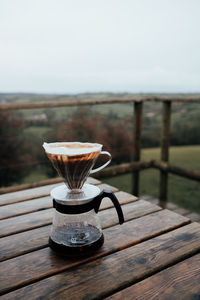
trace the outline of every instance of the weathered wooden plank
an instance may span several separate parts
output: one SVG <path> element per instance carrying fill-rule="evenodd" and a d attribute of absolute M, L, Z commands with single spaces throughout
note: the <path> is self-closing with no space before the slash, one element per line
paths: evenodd
<path fill-rule="evenodd" d="M 32 103 L 18 103 L 12 104 L 14 103 L 4 104 L 0 104 L 0 111 L 23 109 L 29 109 L 33 108 L 35 109 L 49 107 L 53 108 L 54 107 L 76 106 L 100 104 L 119 103 L 127 103 L 137 101 L 138 97 L 134 98 L 130 97 L 132 98 L 110 98 L 96 100 L 94 99 L 86 99 L 78 100 L 76 99 L 68 101 L 52 101 Z M 195 100 L 196 102 L 196 97 Z"/>
<path fill-rule="evenodd" d="M 103 183 L 103 184 L 98 185 L 98 187 L 99 187 L 101 191 L 105 189 L 106 190 L 112 190 L 110 191 L 115 192 L 119 191 L 118 188 L 112 186 L 108 184 Z"/>
<path fill-rule="evenodd" d="M 196 222 L 200 222 L 200 214 L 194 213 L 190 213 L 186 215 L 191 221 Z"/>
<path fill-rule="evenodd" d="M 120 225 L 104 230 L 105 238 L 105 242 L 104 247 L 91 258 L 75 259 L 75 260 L 59 257 L 58 257 L 47 248 L 40 250 L 0 263 L 0 286 L 2 287 L 1 292 L 15 288 L 40 278 L 48 276 L 73 267 L 79 264 L 98 257 L 107 255 L 114 252 L 135 244 L 152 237 L 183 225 L 190 221 L 186 218 L 178 215 L 167 210 L 165 210 L 128 222 L 121 226 Z M 5 268 L 8 275 L 5 277 Z M 23 271 L 21 270 L 23 265 Z"/>
<path fill-rule="evenodd" d="M 115 175 L 128 173 L 134 171 L 138 171 L 146 169 L 151 168 L 159 169 L 160 171 L 175 174 L 182 177 L 188 178 L 193 180 L 200 181 L 200 171 L 190 169 L 182 168 L 178 166 L 169 164 L 168 162 L 156 160 L 150 160 L 146 161 L 139 161 L 131 162 L 109 167 L 102 170 L 96 174 L 95 173 L 95 178 L 103 178 L 115 176 Z"/>
<path fill-rule="evenodd" d="M 51 185 L 35 188 L 21 191 L 4 194 L 0 195 L 0 206 L 2 205 L 6 205 L 15 203 L 25 201 L 32 199 L 43 197 L 49 195 L 51 189 L 61 184 L 54 184 L 52 185 Z"/>
<path fill-rule="evenodd" d="M 0 220 L 25 214 L 45 209 L 50 208 L 52 208 L 52 200 L 50 196 L 46 196 L 48 197 L 44 197 L 16 203 L 2 206 L 0 208 Z M 118 198 L 121 204 L 130 202 L 135 201 L 138 199 L 132 195 L 124 192 L 117 192 L 116 195 Z M 102 202 L 101 209 L 105 209 L 113 206 L 112 202 L 107 198 L 105 198 Z M 104 184 L 105 185 L 99 185 L 99 186 L 101 190 L 106 186 L 106 188 L 111 187 L 112 190 L 116 190 L 116 189 L 110 186 Z"/>
<path fill-rule="evenodd" d="M 181 262 L 173 266 L 150 277 L 132 286 L 119 292 L 112 296 L 105 299 L 122 300 L 120 299 L 132 300 L 134 297 L 134 300 L 147 300 L 160 299 L 164 300 L 179 299 L 184 300 L 200 299 L 200 254 L 198 254 Z"/>
<path fill-rule="evenodd" d="M 63 179 L 61 177 L 57 177 L 55 178 L 54 178 L 42 180 L 38 182 L 23 184 L 13 186 L 5 187 L 1 187 L 0 190 L 0 195 L 2 194 L 11 193 L 19 191 L 23 191 L 24 190 L 36 188 L 55 184 L 59 183 L 63 183 Z M 96 178 L 90 177 L 89 177 L 87 181 L 89 183 L 97 185 L 101 183 L 100 181 L 95 179 Z"/>
<path fill-rule="evenodd" d="M 86 183 L 96 185 L 100 185 L 101 183 L 101 181 L 97 179 L 92 177 L 88 177 L 87 181 L 86 182 Z"/>
<path fill-rule="evenodd" d="M 116 196 L 118 200 L 121 205 L 133 202 L 138 200 L 138 198 L 128 193 L 121 191 L 117 192 L 115 192 L 115 196 Z M 100 210 L 102 210 L 113 207 L 113 205 L 110 199 L 106 197 L 106 198 L 103 199 L 100 207 Z"/>
<path fill-rule="evenodd" d="M 5 194 L 17 192 L 21 191 L 21 192 L 25 190 L 26 191 L 30 189 L 31 190 L 35 188 L 37 188 L 45 186 L 52 185 L 60 183 L 64 182 L 62 181 L 64 180 L 60 177 L 55 177 L 57 178 L 53 178 L 44 180 L 37 182 L 31 183 L 27 183 L 18 185 L 3 187 L 0 188 L 0 195 Z"/>
<path fill-rule="evenodd" d="M 0 195 L 0 206 L 18 202 L 33 199 L 40 197 L 48 196 L 51 190 L 52 189 L 57 186 L 63 183 L 61 179 L 59 177 L 58 179 L 59 183 L 41 186 L 40 187 L 25 189 L 18 191 L 4 194 Z M 89 177 L 87 181 L 87 183 L 93 184 L 97 185 L 101 183 L 100 181 L 94 178 Z"/>
<path fill-rule="evenodd" d="M 36 229 L 30 230 L 1 238 L 0 249 L 0 260 L 4 260 L 27 252 L 33 251 L 33 250 L 47 246 L 48 238 L 50 230 L 50 226 L 45 226 Z M 131 210 L 129 205 L 126 210 L 124 205 L 122 208 L 124 211 L 125 221 L 126 221 L 160 210 L 160 208 L 156 206 L 152 206 L 150 205 L 145 209 L 146 203 L 143 201 L 138 201 L 136 206 L 135 204 Z M 115 224 L 118 224 L 118 221 L 115 209 L 111 209 L 113 210 L 108 210 L 107 214 L 99 212 L 101 223 L 103 228 L 110 227 Z M 176 214 L 177 221 L 179 220 Z"/>
<path fill-rule="evenodd" d="M 186 215 L 189 211 L 185 209 L 182 207 L 178 206 L 175 204 L 171 202 L 167 202 L 167 209 L 171 210 L 177 213 L 182 215 Z"/>
<path fill-rule="evenodd" d="M 196 170 L 188 169 L 184 168 L 174 165 L 172 165 L 164 161 L 158 161 L 156 160 L 151 162 L 151 167 L 154 168 L 158 169 L 163 172 L 167 172 L 170 173 L 183 177 L 193 180 L 198 181 L 200 181 L 200 171 Z"/>
<path fill-rule="evenodd" d="M 16 217 L 3 220 L 0 220 L 0 229 L 1 227 L 0 237 L 3 237 L 28 230 L 51 224 L 53 215 L 53 209 L 47 209 L 45 210 L 36 212 Z M 125 216 L 128 220 L 134 218 L 156 211 L 160 210 L 161 208 L 155 205 L 153 205 L 145 201 L 142 200 L 132 203 L 133 207 L 131 207 L 131 203 L 127 204 L 129 208 L 126 208 L 126 204 L 123 208 Z M 100 211 L 99 214 L 100 219 L 105 225 L 105 227 L 114 225 L 118 223 L 118 219 L 117 214 L 115 208 L 109 208 L 111 209 Z M 110 201 L 108 198 L 107 200 L 110 205 Z"/>
<path fill-rule="evenodd" d="M 62 107 L 75 106 L 104 104 L 115 103 L 122 103 L 139 102 L 144 101 L 142 102 L 151 101 L 164 101 L 169 100 L 175 102 L 193 102 L 197 103 L 200 102 L 200 98 L 199 94 L 195 94 L 191 93 L 192 94 L 148 94 L 140 96 L 136 95 L 130 97 L 122 98 L 117 98 L 91 99 L 83 99 L 79 100 L 75 99 L 66 101 L 57 100 L 59 101 L 49 101 L 33 103 L 18 103 L 0 104 L 0 111 L 12 110 L 21 109 L 33 109 L 49 107 Z"/>
<path fill-rule="evenodd" d="M 48 208 L 52 208 L 52 200 L 51 198 L 47 196 L 47 197 L 40 198 L 21 202 L 8 205 L 7 205 L 0 207 L 0 220 L 2 220 L 8 218 L 14 217 L 25 214 L 37 211 L 40 211 Z M 121 192 L 116 192 L 115 194 L 121 204 L 124 204 L 136 201 L 138 198 L 128 193 L 120 191 Z M 106 209 L 114 206 L 113 205 L 113 204 L 109 198 L 105 197 L 102 202 L 100 208 L 100 210 Z"/>
<path fill-rule="evenodd" d="M 0 237 L 2 237 L 21 232 L 32 229 L 51 224 L 52 222 L 53 213 L 53 209 L 47 209 L 45 210 L 24 215 L 3 220 L 0 220 L 0 229 L 1 227 L 0 233 Z"/>
<path fill-rule="evenodd" d="M 182 260 L 190 255 L 197 253 L 200 249 L 200 228 L 199 224 L 193 223 L 192 224 L 182 227 L 170 232 L 151 239 L 134 246 L 122 250 L 79 266 L 27 286 L 10 293 L 2 297 L 3 300 L 8 299 L 49 299 L 68 299 L 72 300 L 77 299 L 102 299 L 138 281 Z M 64 262 L 62 258 L 55 258 L 51 255 L 51 263 L 60 262 L 61 269 Z M 26 284 L 30 284 L 30 279 L 26 279 Z M 11 289 L 7 283 L 7 287 L 4 291 Z M 21 261 L 21 265 L 26 266 Z M 40 259 L 38 255 L 36 259 Z M 24 279 L 22 284 L 25 284 Z M 116 232 L 115 236 L 118 236 Z"/>
<path fill-rule="evenodd" d="M 124 163 L 117 165 L 111 166 L 104 169 L 93 175 L 96 178 L 104 178 L 111 177 L 116 175 L 128 173 L 134 171 L 142 170 L 150 168 L 152 168 L 153 162 L 155 161 L 151 160 L 147 160 L 149 161 L 133 161 L 128 163 Z"/>
<path fill-rule="evenodd" d="M 0 208 L 0 220 L 25 214 L 49 208 L 53 207 L 52 206 L 52 201 L 51 197 L 47 196 L 48 197 L 44 197 L 26 201 L 16 203 L 2 206 Z"/>
<path fill-rule="evenodd" d="M 143 200 L 140 200 L 135 202 L 127 204 L 122 206 L 122 208 L 124 215 L 126 221 L 132 220 L 132 219 L 140 217 L 153 212 L 161 210 L 162 209 L 158 206 L 152 204 Z M 101 222 L 105 228 L 112 227 L 110 226 L 116 225 L 119 223 L 117 213 L 114 207 L 100 212 L 99 215 Z"/>
<path fill-rule="evenodd" d="M 8 259 L 39 249 L 43 248 L 48 246 L 48 241 L 51 225 L 46 225 L 48 226 L 45 226 L 30 230 L 16 234 L 11 235 L 0 239 L 0 261 L 2 261 Z"/>
<path fill-rule="evenodd" d="M 0 260 L 9 258 L 13 256 L 20 255 L 24 253 L 29 252 L 35 249 L 41 248 L 47 246 L 49 232 L 50 230 L 49 226 L 43 226 L 43 227 L 16 234 L 2 238 L 1 237 L 0 250 Z M 137 198 L 128 193 L 122 192 L 117 192 L 116 195 L 118 197 L 120 204 L 124 204 L 134 202 Z M 109 198 L 105 198 L 99 210 L 103 210 L 107 208 L 113 207 L 113 205 Z M 115 214 L 114 220 L 117 221 L 115 210 L 112 212 L 109 211 L 111 217 Z M 136 212 L 142 212 L 140 204 Z M 145 210 L 144 214 L 148 213 Z M 26 242 L 24 245 L 24 240 Z M 152 209 L 153 211 L 153 206 Z M 155 211 L 155 206 L 154 209 Z"/>

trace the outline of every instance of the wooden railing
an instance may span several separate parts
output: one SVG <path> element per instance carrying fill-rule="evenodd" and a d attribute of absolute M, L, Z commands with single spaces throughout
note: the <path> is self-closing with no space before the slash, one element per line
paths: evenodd
<path fill-rule="evenodd" d="M 155 95 L 137 96 L 129 98 L 117 98 L 94 100 L 87 100 L 61 101 L 50 102 L 28 103 L 6 104 L 0 104 L 0 111 L 23 109 L 33 109 L 49 107 L 62 107 L 71 106 L 94 105 L 117 103 L 134 103 L 134 115 L 133 138 L 133 145 L 132 162 L 115 166 L 109 167 L 96 174 L 96 178 L 110 177 L 119 174 L 123 174 L 131 171 L 133 175 L 132 186 L 134 195 L 138 196 L 139 192 L 139 179 L 140 171 L 149 168 L 154 168 L 160 170 L 160 205 L 165 206 L 167 201 L 168 181 L 168 173 L 170 173 L 190 179 L 200 181 L 200 172 L 188 169 L 180 168 L 180 167 L 169 164 L 169 150 L 170 130 L 171 102 L 196 102 L 200 103 L 200 95 L 186 94 L 181 95 L 171 94 L 169 95 Z M 160 161 L 151 160 L 149 161 L 140 161 L 141 143 L 142 121 L 142 117 L 143 103 L 149 101 L 158 101 L 163 103 L 161 145 L 161 152 Z M 3 193 L 21 189 L 39 186 L 60 181 L 58 180 L 60 179 L 50 180 L 46 180 L 42 182 L 15 187 L 1 188 L 0 193 Z"/>

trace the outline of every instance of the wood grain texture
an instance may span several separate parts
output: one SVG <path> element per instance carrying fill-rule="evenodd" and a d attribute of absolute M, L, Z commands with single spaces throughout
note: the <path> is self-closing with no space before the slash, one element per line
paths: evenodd
<path fill-rule="evenodd" d="M 191 179 L 196 181 L 200 181 L 200 171 L 196 170 L 183 168 L 175 165 L 169 164 L 168 162 L 155 160 L 155 161 L 152 162 L 152 168 L 158 169 L 161 171 L 174 174 L 179 176 Z"/>
<path fill-rule="evenodd" d="M 0 221 L 0 229 L 1 227 L 0 233 L 0 237 L 2 237 L 21 232 L 32 229 L 51 224 L 52 222 L 53 213 L 53 209 L 46 209 L 46 210 L 35 212 L 28 214 L 3 220 Z"/>
<path fill-rule="evenodd" d="M 30 183 L 26 183 L 12 186 L 2 187 L 0 189 L 0 195 L 5 194 L 21 191 L 36 188 L 40 187 L 47 186 L 59 183 L 62 183 L 63 181 L 61 177 L 56 177 L 54 178 L 42 180 L 38 182 Z"/>
<path fill-rule="evenodd" d="M 140 200 L 135 202 L 124 205 L 122 207 L 123 212 L 125 221 L 128 221 L 148 214 L 154 212 L 161 210 L 159 206 L 152 204 L 144 200 Z M 119 223 L 117 213 L 115 209 L 116 208 L 110 208 L 99 213 L 100 220 L 103 227 L 103 228 L 107 228 L 117 224 Z"/>
<path fill-rule="evenodd" d="M 48 197 L 44 197 L 25 201 L 12 204 L 6 205 L 0 207 L 0 220 L 25 214 L 37 211 L 43 210 L 48 208 L 52 208 L 52 200 L 50 196 L 46 196 Z M 138 200 L 138 198 L 130 194 L 123 192 L 116 192 L 115 194 L 121 204 L 123 204 L 131 202 Z M 100 209 L 106 209 L 114 206 L 110 199 L 106 197 L 102 202 Z M 102 189 L 102 187 L 100 184 L 100 188 Z"/>
<path fill-rule="evenodd" d="M 134 172 L 139 171 L 150 168 L 154 168 L 164 172 L 175 174 L 182 177 L 188 178 L 194 180 L 200 181 L 200 171 L 196 170 L 188 169 L 184 168 L 174 165 L 168 163 L 168 162 L 156 160 L 150 160 L 146 161 L 141 161 L 125 163 L 118 165 L 109 167 L 102 170 L 96 174 L 95 173 L 95 178 L 105 178 L 118 175 L 121 174 L 125 174 L 134 171 Z"/>
<path fill-rule="evenodd" d="M 0 226 L 1 230 L 0 233 L 0 237 L 4 237 L 8 235 L 17 233 L 35 228 L 51 224 L 52 220 L 53 213 L 53 209 L 44 209 L 46 210 L 42 210 L 35 212 L 11 218 L 0 220 Z M 104 184 L 100 185 L 99 186 L 101 190 L 105 188 L 106 187 L 111 190 L 112 189 L 113 191 L 117 191 L 117 189 L 111 186 Z M 108 205 L 108 207 L 111 207 L 110 200 L 107 199 Z"/>
<path fill-rule="evenodd" d="M 105 189 L 106 190 L 112 190 L 110 191 L 115 192 L 119 191 L 118 188 L 112 186 L 108 184 L 103 183 L 103 184 L 98 185 L 98 187 L 99 187 L 101 191 Z"/>
<path fill-rule="evenodd" d="M 50 226 L 43 226 L 41 229 L 39 228 L 16 234 L 14 234 L 11 236 L 7 236 L 1 239 L 0 248 L 0 261 L 15 256 L 32 251 L 36 249 L 41 248 L 47 246 L 47 242 L 50 229 Z M 139 199 L 130 194 L 121 191 L 116 193 L 115 194 L 122 205 L 136 201 Z M 104 198 L 101 205 L 100 210 L 102 210 L 113 207 L 112 203 L 109 198 Z M 117 220 L 114 209 L 113 213 L 111 211 L 111 217 L 113 215 Z M 31 216 L 28 220 L 31 221 Z M 24 240 L 26 242 L 24 245 Z M 33 201 L 31 200 L 26 202 Z M 8 205 L 11 206 L 13 205 Z M 141 207 L 140 210 L 141 212 Z"/>
<path fill-rule="evenodd" d="M 53 209 L 44 209 L 46 210 L 42 210 L 35 212 L 15 217 L 2 220 L 0 220 L 0 226 L 1 230 L 0 233 L 0 237 L 4 237 L 13 234 L 32 229 L 51 224 L 52 222 L 53 213 Z M 151 204 L 149 205 L 147 201 L 146 203 L 148 204 L 146 208 L 145 207 L 145 203 L 139 202 L 138 211 L 134 213 L 134 217 L 142 215 L 160 209 L 158 206 L 152 206 L 151 208 Z M 111 215 L 112 221 L 113 219 L 116 224 L 117 219 L 117 215 L 115 210 L 111 210 L 112 214 Z M 111 201 L 108 199 L 103 201 L 105 201 L 104 205 L 111 207 Z M 99 214 L 101 218 L 101 211 Z M 104 214 L 107 215 L 107 213 Z"/>
<path fill-rule="evenodd" d="M 0 205 L 6 205 L 10 204 L 24 201 L 28 200 L 42 197 L 50 195 L 49 194 L 51 189 L 52 189 L 55 187 L 60 185 L 60 182 L 59 184 L 55 184 L 47 186 L 30 189 L 25 190 L 11 193 L 5 194 L 0 195 Z"/>
<path fill-rule="evenodd" d="M 115 253 L 102 257 L 90 262 L 85 263 L 61 273 L 39 281 L 10 293 L 2 297 L 3 300 L 8 299 L 68 299 L 72 300 L 77 299 L 101 299 L 112 294 L 120 289 L 122 289 L 148 276 L 182 260 L 186 257 L 194 254 L 200 250 L 200 224 L 193 223 L 136 245 Z M 59 259 L 61 267 L 63 263 L 61 258 L 56 258 L 57 263 Z M 53 256 L 51 260 L 52 266 L 55 262 Z M 32 272 L 30 267 L 30 273 Z"/>
<path fill-rule="evenodd" d="M 49 208 L 52 208 L 52 201 L 51 197 L 47 196 L 45 197 L 39 198 L 21 202 L 8 205 L 1 206 L 0 209 L 0 220 L 1 220 L 12 217 L 18 216 L 24 214 L 33 212 Z"/>
<path fill-rule="evenodd" d="M 1 252 L 0 257 L 6 259 L 7 255 L 17 255 L 16 250 L 18 252 L 20 248 L 23 252 L 22 243 L 23 243 L 21 239 L 23 239 L 24 235 L 20 236 L 13 234 L 16 233 L 23 233 L 24 230 L 28 230 L 27 234 L 24 233 L 25 237 L 29 237 L 28 247 L 25 247 L 26 253 L 30 247 L 38 247 L 38 240 L 36 237 L 36 246 L 35 243 L 35 232 L 30 229 L 38 228 L 49 224 L 52 222 L 52 218 L 53 210 L 51 209 L 18 217 L 1 221 L 0 222 L 1 234 L 7 237 L 0 240 L 0 249 L 4 250 L 4 252 Z M 132 203 L 133 207 L 131 207 L 131 204 L 124 205 L 122 208 L 124 212 L 125 221 L 126 221 L 157 211 L 161 210 L 161 208 L 155 205 L 152 205 L 148 202 L 141 200 Z M 118 219 L 115 208 L 111 208 L 104 211 L 99 212 L 99 216 L 102 228 L 110 227 L 118 223 Z M 46 236 L 40 234 L 41 242 L 41 248 L 46 242 Z M 8 245 L 9 250 L 7 254 L 6 250 L 6 245 Z M 45 235 L 47 230 L 43 229 L 43 231 Z M 21 246 L 17 249 L 16 245 Z M 13 247 L 9 244 L 12 243 Z M 12 242 L 15 241 L 15 244 Z"/>
<path fill-rule="evenodd" d="M 200 254 L 198 254 L 181 262 L 142 281 L 128 288 L 121 291 L 110 297 L 106 298 L 108 300 L 119 300 L 123 299 L 130 300 L 154 300 L 158 299 L 167 300 L 177 299 L 182 300 L 189 300 L 200 299 Z"/>
<path fill-rule="evenodd" d="M 134 162 L 124 163 L 117 165 L 111 166 L 104 169 L 95 174 L 95 178 L 101 178 L 99 179 L 115 176 L 121 174 L 123 174 L 138 170 L 142 170 L 146 169 L 151 168 L 153 164 L 153 160 L 150 160 L 146 161 L 140 161 Z"/>
<path fill-rule="evenodd" d="M 50 225 L 46 226 L 45 226 L 30 230 L 2 238 L 0 240 L 0 261 L 1 261 L 12 258 L 17 256 L 43 248 L 48 246 L 48 239 L 50 232 Z"/>
<path fill-rule="evenodd" d="M 0 206 L 3 205 L 7 205 L 13 203 L 24 201 L 41 197 L 48 196 L 50 192 L 53 188 L 62 184 L 64 183 L 58 178 L 59 179 L 59 183 L 41 186 L 40 187 L 25 189 L 18 191 L 4 194 L 0 195 Z M 98 185 L 101 183 L 100 181 L 94 178 L 90 177 L 89 177 L 87 181 L 87 183 Z"/>
<path fill-rule="evenodd" d="M 115 196 L 116 196 L 118 200 L 121 205 L 134 202 L 138 200 L 139 199 L 131 194 L 125 192 L 119 191 L 120 192 L 115 192 Z M 109 208 L 114 207 L 113 203 L 112 202 L 109 198 L 105 197 L 102 201 L 100 206 L 100 210 L 103 210 Z"/>
<path fill-rule="evenodd" d="M 57 256 L 47 248 L 40 250 L 0 263 L 0 279 L 1 293 L 28 283 L 37 279 L 51 275 L 78 265 L 81 263 L 101 257 L 133 245 L 157 235 L 186 224 L 190 221 L 186 218 L 178 215 L 167 210 L 164 210 L 126 223 L 122 226 L 115 226 L 104 231 L 105 237 L 105 243 L 102 249 L 101 249 L 93 256 L 89 258 L 77 259 L 68 259 Z M 5 271 L 6 270 L 7 275 L 5 278 Z"/>
<path fill-rule="evenodd" d="M 0 111 L 12 110 L 23 109 L 39 108 L 52 107 L 62 107 L 92 105 L 102 104 L 117 103 L 122 103 L 139 102 L 144 101 L 142 102 L 151 101 L 159 101 L 157 102 L 169 100 L 175 102 L 200 102 L 200 95 L 191 93 L 192 94 L 162 94 L 164 95 L 156 94 L 148 94 L 143 96 L 137 96 L 137 95 L 125 98 L 119 98 L 89 99 L 85 99 L 79 100 L 75 99 L 66 101 L 49 101 L 33 103 L 18 103 L 0 104 Z"/>

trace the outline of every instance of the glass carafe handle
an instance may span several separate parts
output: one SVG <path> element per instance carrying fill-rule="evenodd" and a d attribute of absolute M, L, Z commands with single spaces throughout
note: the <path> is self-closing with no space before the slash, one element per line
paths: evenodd
<path fill-rule="evenodd" d="M 116 209 L 118 216 L 119 220 L 119 224 L 123 224 L 124 222 L 124 217 L 123 212 L 121 208 L 120 204 L 118 200 L 112 191 L 107 190 L 103 190 L 99 195 L 95 197 L 94 202 L 95 200 L 94 209 L 96 213 L 98 213 L 101 202 L 103 198 L 108 197 L 113 203 Z"/>

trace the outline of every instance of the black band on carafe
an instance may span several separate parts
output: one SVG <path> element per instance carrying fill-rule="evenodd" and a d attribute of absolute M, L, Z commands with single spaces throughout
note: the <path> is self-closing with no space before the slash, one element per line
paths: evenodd
<path fill-rule="evenodd" d="M 53 201 L 53 207 L 59 212 L 65 214 L 79 214 L 87 212 L 93 209 L 94 209 L 97 214 L 103 198 L 108 197 L 113 203 L 116 209 L 118 215 L 119 221 L 120 224 L 124 223 L 124 218 L 122 210 L 120 204 L 118 200 L 112 191 L 107 190 L 103 190 L 100 194 L 95 197 L 90 201 L 87 203 L 83 204 L 71 205 L 63 204 L 59 202 L 57 202 L 54 198 Z"/>
<path fill-rule="evenodd" d="M 87 212 L 93 209 L 94 209 L 94 204 L 93 200 L 87 203 L 83 204 L 71 205 L 63 204 L 59 202 L 57 202 L 54 198 L 53 201 L 53 207 L 59 212 L 65 214 L 79 214 Z"/>

